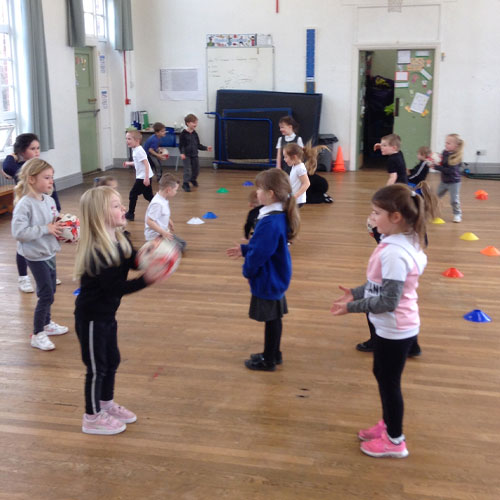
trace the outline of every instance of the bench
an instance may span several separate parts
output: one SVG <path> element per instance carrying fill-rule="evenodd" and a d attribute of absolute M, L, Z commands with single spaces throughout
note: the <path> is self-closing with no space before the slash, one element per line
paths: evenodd
<path fill-rule="evenodd" d="M 13 213 L 14 197 L 14 189 L 15 185 L 13 179 L 2 170 L 0 178 L 0 214 L 9 213 Z"/>

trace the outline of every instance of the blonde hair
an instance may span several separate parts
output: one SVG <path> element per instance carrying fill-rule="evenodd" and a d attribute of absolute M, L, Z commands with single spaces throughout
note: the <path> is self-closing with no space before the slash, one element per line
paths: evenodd
<path fill-rule="evenodd" d="M 314 147 L 312 145 L 312 141 L 308 141 L 302 149 L 298 144 L 294 143 L 290 143 L 286 145 L 283 149 L 287 154 L 289 156 L 296 156 L 305 164 L 308 175 L 313 175 L 317 168 L 317 159 L 319 152 L 325 149 L 328 149 L 328 147 L 323 145 L 319 145 Z"/>
<path fill-rule="evenodd" d="M 463 139 L 457 133 L 447 134 L 447 137 L 453 138 L 457 145 L 457 149 L 453 152 L 452 152 L 448 158 L 448 164 L 452 166 L 461 164 L 463 159 L 463 154 L 465 143 Z"/>
<path fill-rule="evenodd" d="M 104 266 L 120 266 L 121 258 L 117 245 L 112 240 L 107 228 L 110 221 L 111 201 L 113 196 L 117 196 L 121 200 L 119 193 L 115 190 L 108 186 L 100 186 L 87 190 L 80 199 L 80 238 L 77 249 L 74 273 L 75 277 L 79 278 L 86 273 L 92 276 L 97 275 Z M 125 258 L 129 258 L 132 254 L 131 244 L 120 229 L 116 228 L 115 233 L 116 238 L 121 247 Z"/>
<path fill-rule="evenodd" d="M 128 134 L 136 140 L 140 142 L 142 141 L 142 133 L 138 130 L 130 130 L 126 132 Z"/>
<path fill-rule="evenodd" d="M 438 203 L 436 195 L 432 192 L 428 183 L 424 181 L 418 184 L 417 189 L 420 189 L 422 194 L 420 195 L 411 190 L 407 185 L 399 183 L 387 186 L 378 190 L 372 197 L 372 203 L 378 207 L 390 213 L 399 212 L 405 221 L 417 235 L 422 248 L 426 246 L 426 223 L 429 219 L 437 216 L 438 212 Z"/>
<path fill-rule="evenodd" d="M 399 135 L 395 134 L 388 134 L 390 135 L 383 136 L 380 141 L 386 141 L 388 145 L 392 147 L 396 147 L 399 152 L 401 145 L 401 139 Z"/>
<path fill-rule="evenodd" d="M 169 173 L 165 173 L 160 179 L 158 183 L 160 189 L 162 190 L 168 188 L 168 187 L 173 188 L 180 183 L 179 182 L 179 181 L 173 174 Z"/>
<path fill-rule="evenodd" d="M 276 201 L 281 202 L 285 211 L 289 228 L 288 239 L 292 240 L 297 236 L 300 226 L 300 218 L 295 198 L 293 195 L 289 177 L 283 170 L 274 168 L 260 172 L 255 179 L 255 183 L 257 187 L 267 191 L 272 190 Z"/>
<path fill-rule="evenodd" d="M 35 192 L 32 186 L 29 182 L 29 177 L 35 177 L 47 169 L 54 171 L 53 167 L 45 161 L 39 158 L 33 158 L 24 163 L 18 175 L 18 182 L 14 188 L 15 196 L 14 204 L 16 204 L 24 195 L 35 194 Z"/>

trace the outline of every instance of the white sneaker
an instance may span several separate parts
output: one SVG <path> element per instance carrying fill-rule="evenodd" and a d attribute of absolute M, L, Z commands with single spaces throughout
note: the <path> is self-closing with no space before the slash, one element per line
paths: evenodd
<path fill-rule="evenodd" d="M 44 327 L 44 332 L 48 335 L 61 335 L 66 333 L 70 330 L 69 329 L 68 327 L 59 325 L 52 321 L 49 324 Z"/>
<path fill-rule="evenodd" d="M 61 283 L 62 283 L 60 279 L 56 278 L 56 285 L 61 285 Z"/>
<path fill-rule="evenodd" d="M 463 220 L 462 219 L 461 215 L 456 214 L 455 216 L 454 214 L 453 221 L 455 223 L 459 223 Z"/>
<path fill-rule="evenodd" d="M 36 334 L 32 334 L 31 339 L 31 346 L 42 350 L 46 350 L 46 351 L 55 349 L 55 346 L 50 340 L 47 336 L 46 332 L 40 332 Z"/>
<path fill-rule="evenodd" d="M 34 291 L 31 281 L 29 276 L 25 275 L 27 276 L 20 276 L 18 279 L 18 286 L 21 291 L 25 293 L 33 293 Z"/>

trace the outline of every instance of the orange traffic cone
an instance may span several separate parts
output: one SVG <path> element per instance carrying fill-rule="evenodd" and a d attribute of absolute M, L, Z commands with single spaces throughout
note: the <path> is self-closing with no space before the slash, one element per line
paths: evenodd
<path fill-rule="evenodd" d="M 496 247 L 492 246 L 489 246 L 480 251 L 480 253 L 481 253 L 488 256 L 500 256 L 500 252 Z"/>
<path fill-rule="evenodd" d="M 337 154 L 333 169 L 331 170 L 334 172 L 344 172 L 346 171 L 344 163 L 343 155 L 341 146 L 339 146 L 337 152 Z"/>

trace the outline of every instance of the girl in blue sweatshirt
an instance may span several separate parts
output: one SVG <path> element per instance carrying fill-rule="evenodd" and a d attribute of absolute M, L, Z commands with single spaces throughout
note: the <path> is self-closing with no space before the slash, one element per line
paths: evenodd
<path fill-rule="evenodd" d="M 257 196 L 259 203 L 264 206 L 260 209 L 255 231 L 249 243 L 227 249 L 227 256 L 234 258 L 244 256 L 243 276 L 248 279 L 252 295 L 250 304 L 249 317 L 257 321 L 265 322 L 265 337 L 264 352 L 250 355 L 244 365 L 251 370 L 274 371 L 277 364 L 282 364 L 280 345 L 282 329 L 282 316 L 288 312 L 285 294 L 290 282 L 292 269 L 288 243 L 296 237 L 300 225 L 300 221 L 295 198 L 292 193 L 289 177 L 281 169 L 269 169 L 258 174 L 256 178 Z"/>

